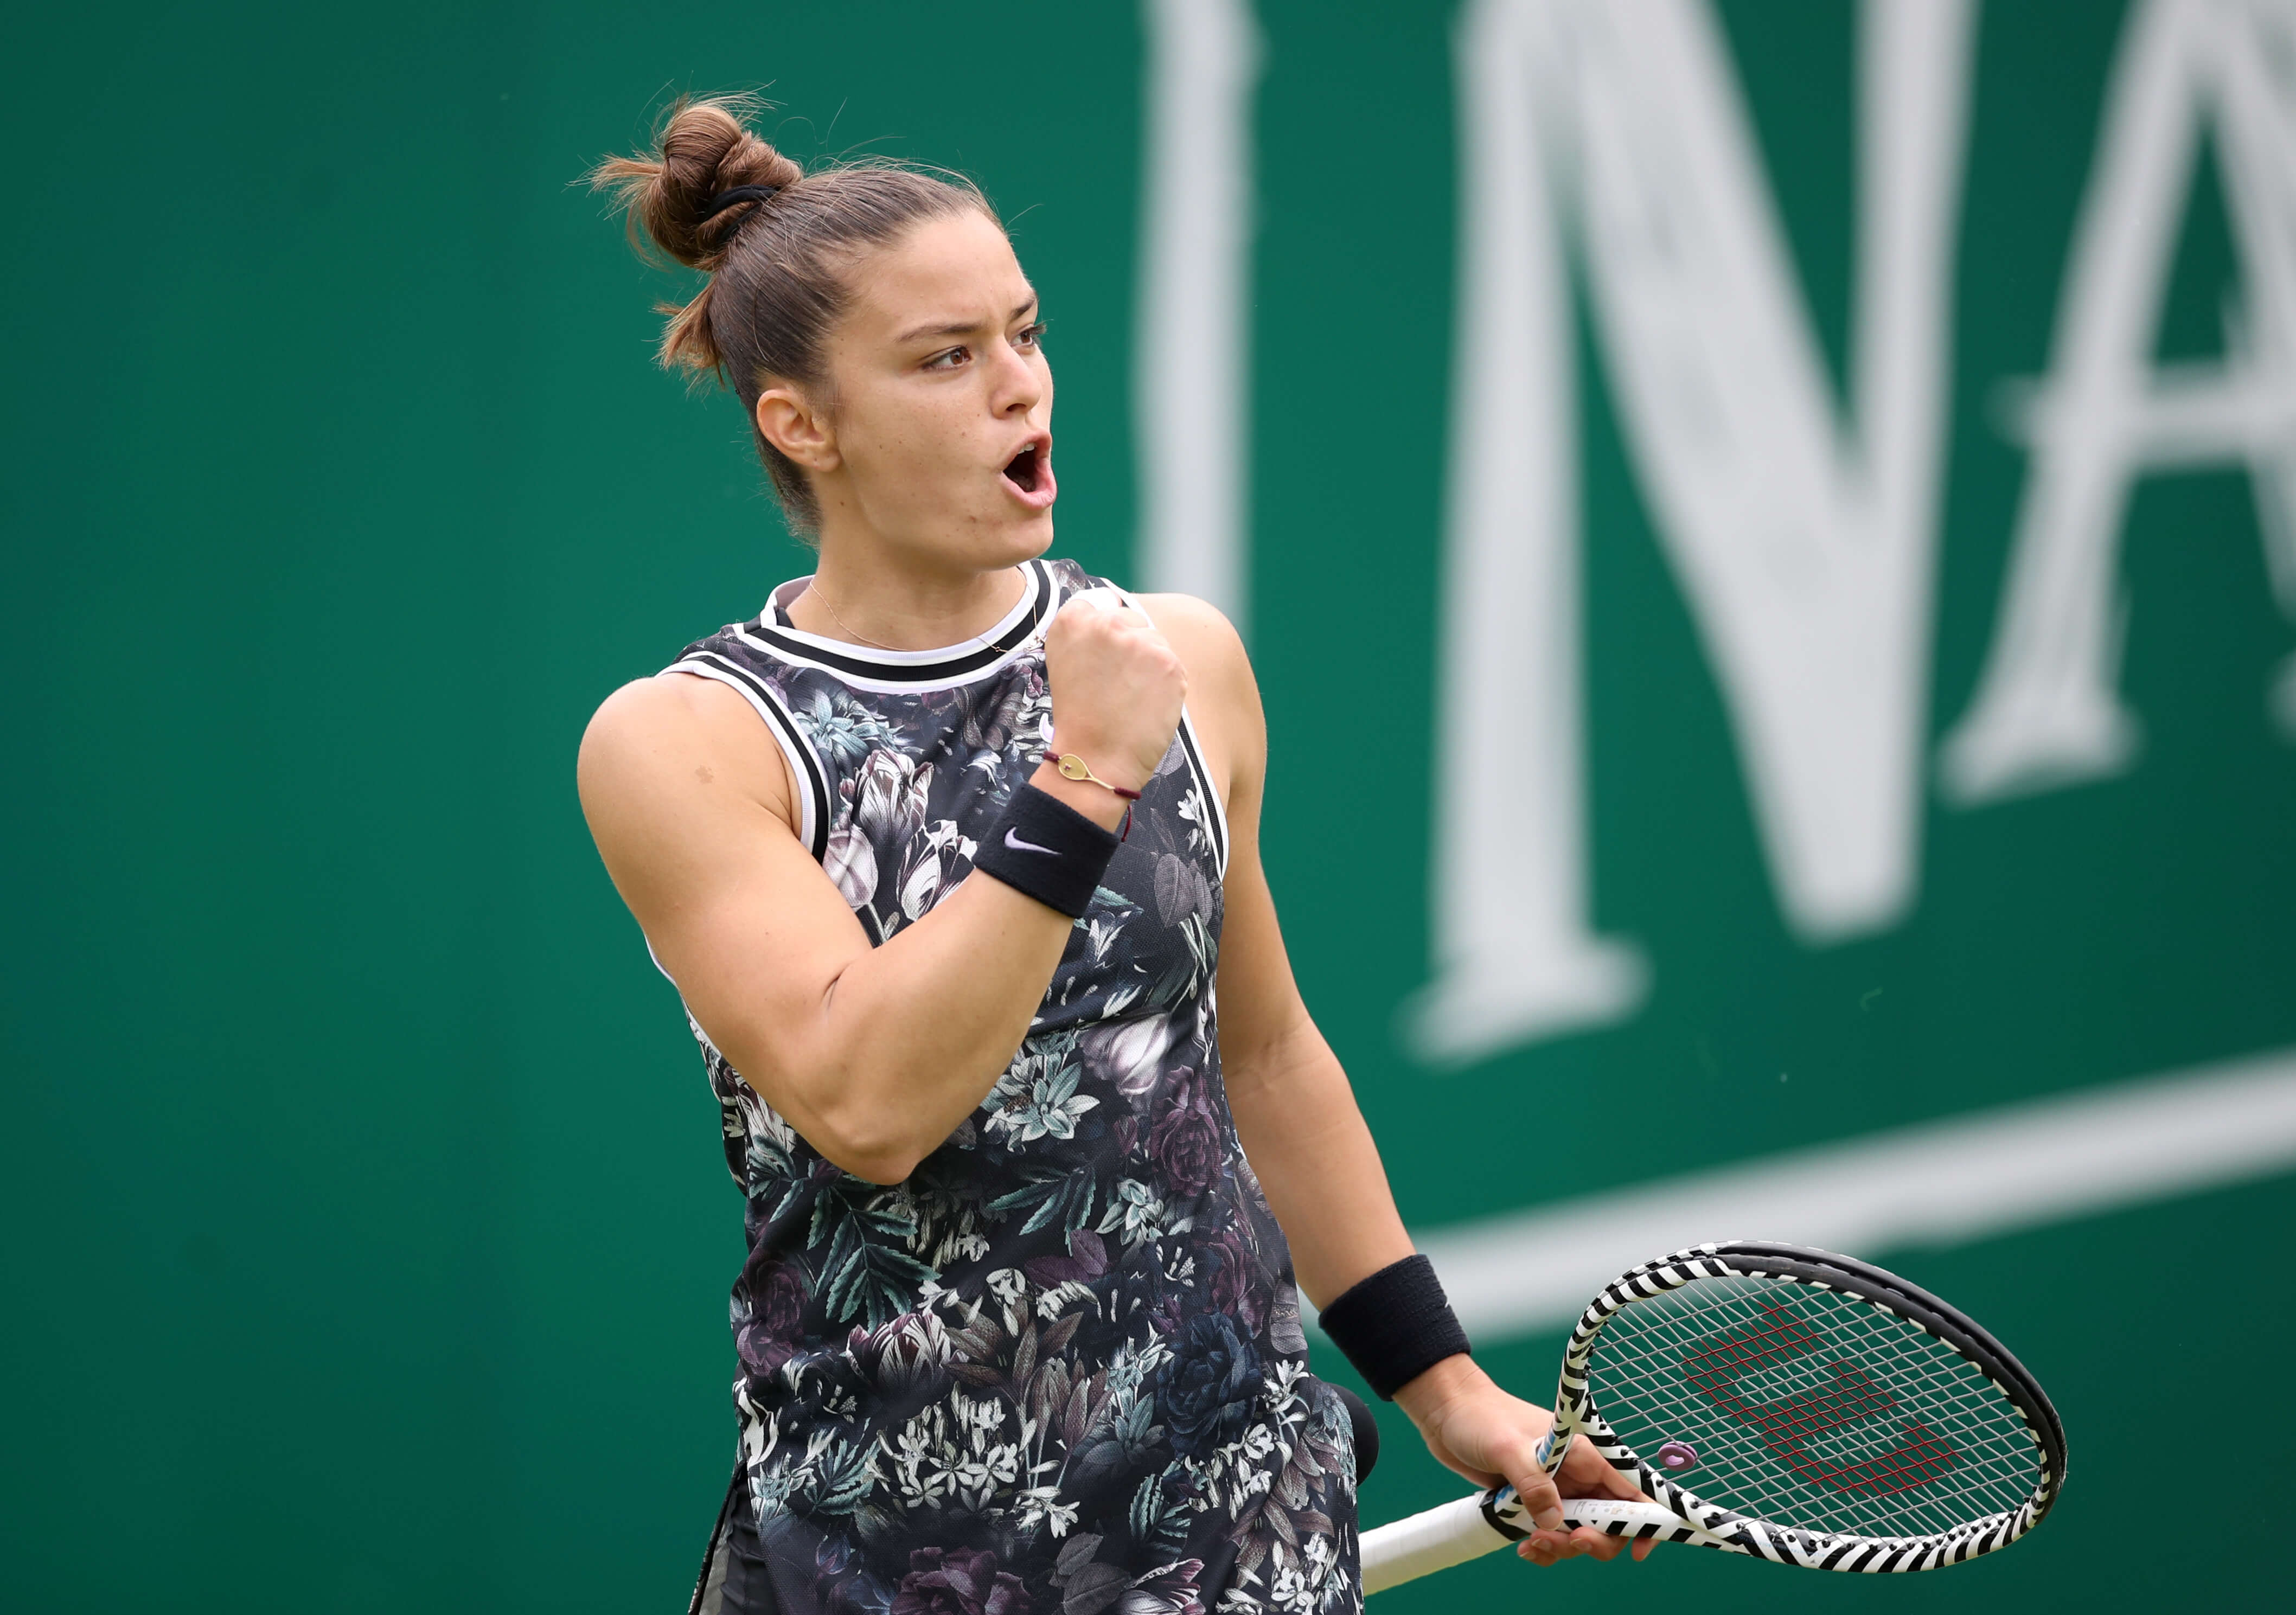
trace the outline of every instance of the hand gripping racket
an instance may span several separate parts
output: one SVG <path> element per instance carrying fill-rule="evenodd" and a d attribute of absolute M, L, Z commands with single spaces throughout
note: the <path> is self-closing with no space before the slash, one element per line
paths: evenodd
<path fill-rule="evenodd" d="M 1630 1270 L 1603 1291 L 1581 1316 L 1565 1349 L 1554 1424 L 1538 1457 L 1551 1476 L 1578 1433 L 1655 1502 L 1565 1501 L 1565 1521 L 1622 1537 L 1689 1543 L 1807 1568 L 1874 1573 L 1927 1570 L 1997 1551 L 2030 1531 L 2051 1506 L 2065 1478 L 2065 1440 L 2059 1419 L 2036 1381 L 1997 1340 L 1964 1315 L 1901 1278 L 1849 1258 L 1790 1245 L 1741 1242 L 1693 1247 Z M 1498 1549 L 1529 1535 L 1532 1526 L 1512 1487 L 1503 1486 L 1365 1533 L 1362 1541 L 1363 1588 L 1367 1595 Z"/>

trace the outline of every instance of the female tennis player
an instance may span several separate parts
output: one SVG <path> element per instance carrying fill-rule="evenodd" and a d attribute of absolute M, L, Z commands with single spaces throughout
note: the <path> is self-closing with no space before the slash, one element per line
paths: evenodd
<path fill-rule="evenodd" d="M 1293 1275 L 1374 1389 L 1400 1402 L 1439 1460 L 1476 1483 L 1511 1480 L 1548 1526 L 1561 1525 L 1557 1490 L 1533 1459 L 1551 1414 L 1503 1392 L 1477 1366 L 1426 1261 L 1414 1253 L 1344 1073 L 1300 1000 L 1258 853 L 1266 748 L 1259 698 L 1239 638 L 1216 610 L 1182 595 L 1128 596 L 1046 553 L 1054 542 L 1053 383 L 1037 300 L 989 203 L 966 181 L 884 166 L 804 172 L 748 130 L 744 101 L 681 102 L 646 154 L 601 165 L 639 234 L 708 281 L 668 322 L 663 362 L 722 376 L 741 400 L 790 523 L 818 546 L 816 570 L 603 703 L 582 742 L 579 790 L 603 862 L 685 1004 L 723 1114 L 726 1160 L 746 1198 L 747 1260 L 733 1290 L 740 1459 L 695 1599 L 706 1610 L 997 1615 L 1352 1611 L 1359 1603 L 1351 1426 L 1336 1391 L 1309 1373 Z M 1529 1558 L 1612 1557 L 1625 1544 L 1592 1530 L 1544 1529 L 1523 1544 Z M 1635 1495 L 1582 1441 L 1560 1477 L 1568 1495 Z"/>

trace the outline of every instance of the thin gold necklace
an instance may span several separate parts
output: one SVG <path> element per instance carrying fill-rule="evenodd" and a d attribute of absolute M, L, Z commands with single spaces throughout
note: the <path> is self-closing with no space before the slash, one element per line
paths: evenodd
<path fill-rule="evenodd" d="M 865 644 L 898 654 L 909 654 L 913 652 L 876 641 L 860 634 L 848 624 L 814 579 L 808 578 L 806 591 L 819 598 L 834 622 L 850 637 Z M 968 649 L 975 644 L 986 644 L 987 635 L 986 631 L 972 636 L 959 650 Z"/>

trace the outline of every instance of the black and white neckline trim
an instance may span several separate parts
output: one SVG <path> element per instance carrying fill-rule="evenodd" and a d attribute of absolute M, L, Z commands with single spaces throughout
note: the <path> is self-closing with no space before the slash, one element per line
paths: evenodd
<path fill-rule="evenodd" d="M 740 635 L 788 660 L 884 686 L 933 686 L 969 681 L 1002 665 L 1036 637 L 1056 604 L 1059 586 L 1043 560 L 1031 560 L 1021 567 L 1029 584 L 1020 602 L 987 632 L 960 645 L 911 652 L 878 649 L 802 631 L 791 626 L 785 608 L 810 579 L 795 578 L 775 587 L 759 619 L 739 628 Z"/>

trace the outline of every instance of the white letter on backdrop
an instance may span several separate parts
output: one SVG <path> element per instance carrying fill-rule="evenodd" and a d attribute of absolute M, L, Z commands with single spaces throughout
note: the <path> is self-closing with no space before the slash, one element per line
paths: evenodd
<path fill-rule="evenodd" d="M 2150 0 L 2128 22 L 2059 311 L 2050 372 L 2023 413 L 2032 454 L 1999 625 L 1972 707 L 1950 734 L 1942 758 L 1945 785 L 1961 801 L 1981 801 L 2117 773 L 2134 758 L 2137 726 L 2115 690 L 2126 611 L 2115 577 L 2120 533 L 2132 483 L 2148 470 L 2233 463 L 2250 467 L 2274 579 L 2285 608 L 2296 613 L 2296 8 L 2284 0 Z M 2244 306 L 2226 309 L 2226 357 L 2222 363 L 2157 365 L 2152 357 L 2204 121 L 2215 135 L 2243 282 Z M 2274 697 L 2284 731 L 2296 738 L 2296 659 L 2290 660 Z"/>
<path fill-rule="evenodd" d="M 1478 0 L 1458 33 L 1464 230 L 1446 585 L 1433 906 L 1438 978 L 1410 1008 L 1409 1040 L 1426 1057 L 1457 1059 L 1631 1012 L 1644 988 L 1638 955 L 1593 932 L 1588 915 L 1578 655 L 1577 455 L 1569 299 L 1559 221 L 1566 208 L 1580 220 L 1598 334 L 1651 509 L 1718 675 L 1782 908 L 1805 938 L 1832 939 L 1890 924 L 1908 903 L 1915 878 L 1949 290 L 1972 31 L 1967 0 L 1868 0 L 1861 13 L 1859 230 L 1849 423 L 1840 421 L 1716 22 L 1696 0 Z"/>
<path fill-rule="evenodd" d="M 1251 220 L 1251 104 L 1262 48 L 1248 0 L 1144 0 L 1141 15 L 1147 43 L 1144 203 L 1140 229 L 1133 391 L 1140 514 L 1136 561 L 1142 587 L 1195 594 L 1218 607 L 1243 629 L 1247 605 L 1247 332 L 1244 316 Z"/>

